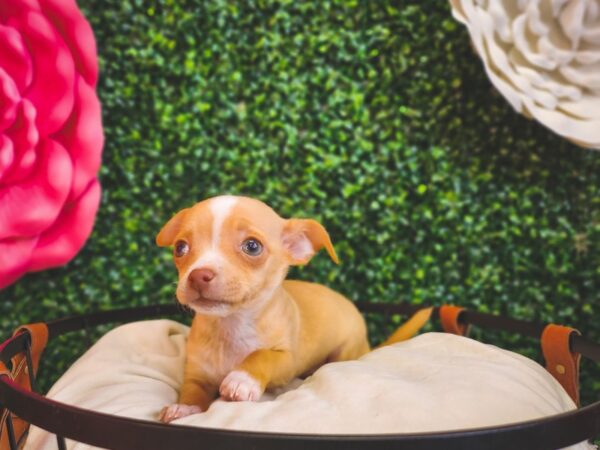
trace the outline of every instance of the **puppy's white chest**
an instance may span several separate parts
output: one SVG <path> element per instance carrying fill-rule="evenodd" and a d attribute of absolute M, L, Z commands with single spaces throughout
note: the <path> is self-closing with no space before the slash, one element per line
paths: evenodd
<path fill-rule="evenodd" d="M 260 340 L 254 327 L 243 318 L 235 317 L 223 318 L 221 326 L 203 341 L 203 345 L 198 347 L 194 346 L 188 347 L 188 361 L 193 363 L 196 369 L 203 374 L 209 380 L 216 384 L 220 383 L 225 376 L 234 369 L 251 353 L 260 348 Z"/>

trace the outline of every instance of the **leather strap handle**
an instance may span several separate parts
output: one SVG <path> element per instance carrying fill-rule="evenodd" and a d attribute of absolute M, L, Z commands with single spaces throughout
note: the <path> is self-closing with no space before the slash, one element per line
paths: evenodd
<path fill-rule="evenodd" d="M 459 320 L 461 314 L 464 309 L 463 307 L 459 307 L 452 305 L 442 305 L 439 309 L 439 315 L 442 327 L 445 332 L 454 334 L 462 336 L 467 336 L 469 329 L 469 325 L 464 323 L 460 323 Z"/>
<path fill-rule="evenodd" d="M 553 324 L 549 324 L 544 328 L 541 338 L 541 345 L 544 358 L 546 362 L 546 368 L 562 386 L 572 399 L 579 407 L 579 367 L 581 354 L 571 351 L 570 346 L 570 338 L 573 333 L 580 335 L 579 331 L 569 327 Z"/>
<path fill-rule="evenodd" d="M 10 370 L 0 361 L 0 376 L 7 376 L 20 386 L 28 390 L 32 390 L 31 379 L 35 379 L 38 370 L 40 358 L 48 340 L 48 329 L 45 323 L 35 323 L 19 327 L 13 334 L 13 336 L 23 333 L 29 333 L 30 337 L 29 346 L 33 376 L 30 378 L 27 353 L 23 352 L 16 355 L 11 359 L 12 368 Z M 10 437 L 13 437 L 18 446 L 22 446 L 28 432 L 29 424 L 23 420 L 11 414 L 5 409 L 0 409 L 0 450 L 10 450 Z M 9 426 L 8 421 L 12 421 L 12 430 L 9 431 Z"/>

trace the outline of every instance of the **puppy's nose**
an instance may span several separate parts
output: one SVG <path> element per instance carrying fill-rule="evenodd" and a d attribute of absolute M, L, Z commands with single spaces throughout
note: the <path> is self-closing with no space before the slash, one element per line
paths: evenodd
<path fill-rule="evenodd" d="M 192 288 L 199 291 L 208 286 L 215 276 L 215 272 L 208 268 L 200 268 L 192 271 L 189 276 L 189 282 Z"/>

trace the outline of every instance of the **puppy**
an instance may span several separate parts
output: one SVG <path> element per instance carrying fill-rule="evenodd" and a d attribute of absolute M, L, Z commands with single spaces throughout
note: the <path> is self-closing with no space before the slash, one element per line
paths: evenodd
<path fill-rule="evenodd" d="M 326 362 L 356 359 L 369 351 L 365 321 L 352 302 L 325 286 L 309 282 L 285 280 L 289 266 L 306 264 L 323 247 L 336 264 L 338 259 L 327 232 L 318 222 L 310 219 L 283 219 L 264 203 L 247 197 L 221 196 L 203 201 L 176 214 L 162 229 L 156 239 L 158 246 L 174 246 L 174 261 L 179 274 L 176 295 L 179 302 L 193 310 L 195 314 L 187 342 L 184 378 L 177 403 L 163 408 L 158 419 L 167 422 L 206 410 L 218 394 L 228 401 L 257 401 L 267 388 L 285 385 L 295 377 L 309 374 Z M 411 337 L 429 317 L 425 315 L 411 320 L 392 336 L 390 343 Z"/>

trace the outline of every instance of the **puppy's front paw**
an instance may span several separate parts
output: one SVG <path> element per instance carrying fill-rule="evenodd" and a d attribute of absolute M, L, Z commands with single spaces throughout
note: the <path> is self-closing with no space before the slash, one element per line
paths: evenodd
<path fill-rule="evenodd" d="M 159 419 L 161 422 L 168 423 L 174 420 L 194 414 L 202 412 L 202 410 L 199 406 L 195 405 L 177 404 L 172 404 L 172 405 L 164 407 L 161 411 L 159 415 Z"/>
<path fill-rule="evenodd" d="M 263 390 L 258 380 L 257 380 L 248 373 L 240 370 L 236 370 L 229 373 L 222 382 L 219 391 L 222 398 L 231 401 L 257 401 L 263 393 Z"/>

